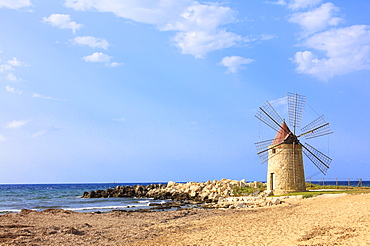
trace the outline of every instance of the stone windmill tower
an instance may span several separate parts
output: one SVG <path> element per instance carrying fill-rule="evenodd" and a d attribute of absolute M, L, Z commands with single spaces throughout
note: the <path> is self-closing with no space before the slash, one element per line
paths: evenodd
<path fill-rule="evenodd" d="M 301 134 L 296 136 L 296 130 L 300 127 L 306 98 L 299 94 L 287 93 L 288 107 L 289 123 L 293 130 L 292 131 L 267 100 L 255 116 L 260 120 L 277 132 L 274 139 L 256 143 L 257 151 L 262 163 L 268 161 L 267 184 L 267 189 L 272 191 L 276 195 L 286 194 L 292 192 L 306 191 L 303 159 L 302 151 L 325 176 L 332 159 L 307 143 L 300 143 L 299 138 L 305 136 L 306 139 L 310 139 L 333 133 L 332 132 L 329 125 L 325 120 L 324 116 L 319 117 L 301 129 Z"/>

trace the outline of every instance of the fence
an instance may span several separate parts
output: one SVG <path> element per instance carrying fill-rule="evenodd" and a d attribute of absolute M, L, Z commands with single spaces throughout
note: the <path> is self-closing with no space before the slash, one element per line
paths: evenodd
<path fill-rule="evenodd" d="M 307 188 L 312 187 L 313 187 L 314 184 L 318 184 L 325 188 L 325 186 L 329 186 L 332 188 L 334 185 L 336 189 L 337 189 L 344 186 L 348 189 L 354 188 L 354 187 L 358 188 L 369 187 L 370 185 L 370 181 L 363 181 L 363 179 L 362 178 L 358 179 L 355 179 L 351 181 L 351 178 L 347 178 L 349 179 L 345 181 L 343 179 L 339 180 L 337 177 L 334 182 L 334 180 L 325 180 L 323 177 L 322 180 L 317 180 L 313 181 L 311 177 L 308 182 L 307 180 L 306 182 L 309 183 Z"/>

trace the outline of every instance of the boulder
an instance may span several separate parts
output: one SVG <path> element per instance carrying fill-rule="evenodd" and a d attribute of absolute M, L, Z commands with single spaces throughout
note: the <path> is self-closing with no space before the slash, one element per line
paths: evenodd
<path fill-rule="evenodd" d="M 168 181 L 167 186 L 167 187 L 171 187 L 175 185 L 176 183 L 172 181 Z"/>
<path fill-rule="evenodd" d="M 276 205 L 281 204 L 281 200 L 277 197 L 273 197 L 273 199 L 271 201 L 273 205 Z"/>
<path fill-rule="evenodd" d="M 239 181 L 228 179 L 223 179 L 221 180 L 216 180 L 197 183 L 196 182 L 178 183 L 170 181 L 166 184 L 150 184 L 146 186 L 141 185 L 129 186 L 117 186 L 113 189 L 100 190 L 87 192 L 83 193 L 82 197 L 89 198 L 112 197 L 145 197 L 163 200 L 168 199 L 179 201 L 189 200 L 203 203 L 206 202 L 217 202 L 222 198 L 233 197 L 233 188 L 236 186 L 244 187 L 249 186 L 260 186 L 261 182 L 254 182 L 248 183 L 244 180 Z M 263 193 L 264 197 L 267 193 Z M 239 203 L 243 201 L 240 199 Z M 261 195 L 258 195 L 259 198 Z"/>

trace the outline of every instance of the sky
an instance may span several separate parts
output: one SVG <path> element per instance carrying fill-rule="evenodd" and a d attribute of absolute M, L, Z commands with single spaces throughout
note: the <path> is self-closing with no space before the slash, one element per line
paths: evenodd
<path fill-rule="evenodd" d="M 132 182 L 177 181 L 202 181 L 225 178 L 266 181 L 267 164 L 261 164 L 254 143 L 274 138 L 276 132 L 262 123 L 254 116 L 266 100 L 270 101 L 282 117 L 286 117 L 286 103 L 282 99 L 290 92 L 306 96 L 307 104 L 302 125 L 324 114 L 334 133 L 308 143 L 333 158 L 326 177 L 322 175 L 309 160 L 305 160 L 305 176 L 314 180 L 348 180 L 370 180 L 370 132 L 368 128 L 370 117 L 370 18 L 368 14 L 370 1 L 316 0 L 268 0 L 264 1 L 244 0 L 211 0 L 205 1 L 175 0 L 0 0 L 0 183 Z"/>

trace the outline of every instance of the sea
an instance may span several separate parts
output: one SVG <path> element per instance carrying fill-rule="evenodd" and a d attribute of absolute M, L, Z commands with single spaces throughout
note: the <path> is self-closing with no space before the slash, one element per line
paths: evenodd
<path fill-rule="evenodd" d="M 70 210 L 78 212 L 109 212 L 113 210 L 124 210 L 131 211 L 151 208 L 150 203 L 163 203 L 169 201 L 163 200 L 157 200 L 146 198 L 81 198 L 83 192 L 94 190 L 103 190 L 119 186 L 148 185 L 153 183 L 83 183 L 79 184 L 68 184 L 0 184 L 0 214 L 11 213 L 18 213 L 23 209 L 28 209 L 37 211 L 41 211 L 47 209 L 59 209 Z M 370 187 L 370 181 L 362 181 L 361 185 L 359 181 L 350 181 L 350 186 L 355 187 L 360 185 Z M 348 186 L 348 181 L 338 181 L 338 185 L 343 186 Z M 325 181 L 324 185 L 336 185 L 336 181 Z M 323 185 L 322 181 L 313 181 L 311 183 Z"/>
<path fill-rule="evenodd" d="M 114 210 L 137 210 L 150 208 L 150 203 L 162 203 L 168 201 L 162 200 L 158 200 L 138 198 L 81 198 L 83 192 L 94 190 L 103 190 L 119 186 L 148 185 L 152 183 L 86 183 L 78 184 L 72 183 L 74 184 L 0 184 L 0 214 L 9 213 L 19 213 L 23 209 L 28 209 L 37 211 L 41 211 L 47 209 L 59 209 L 70 210 L 78 212 L 108 212 Z"/>

